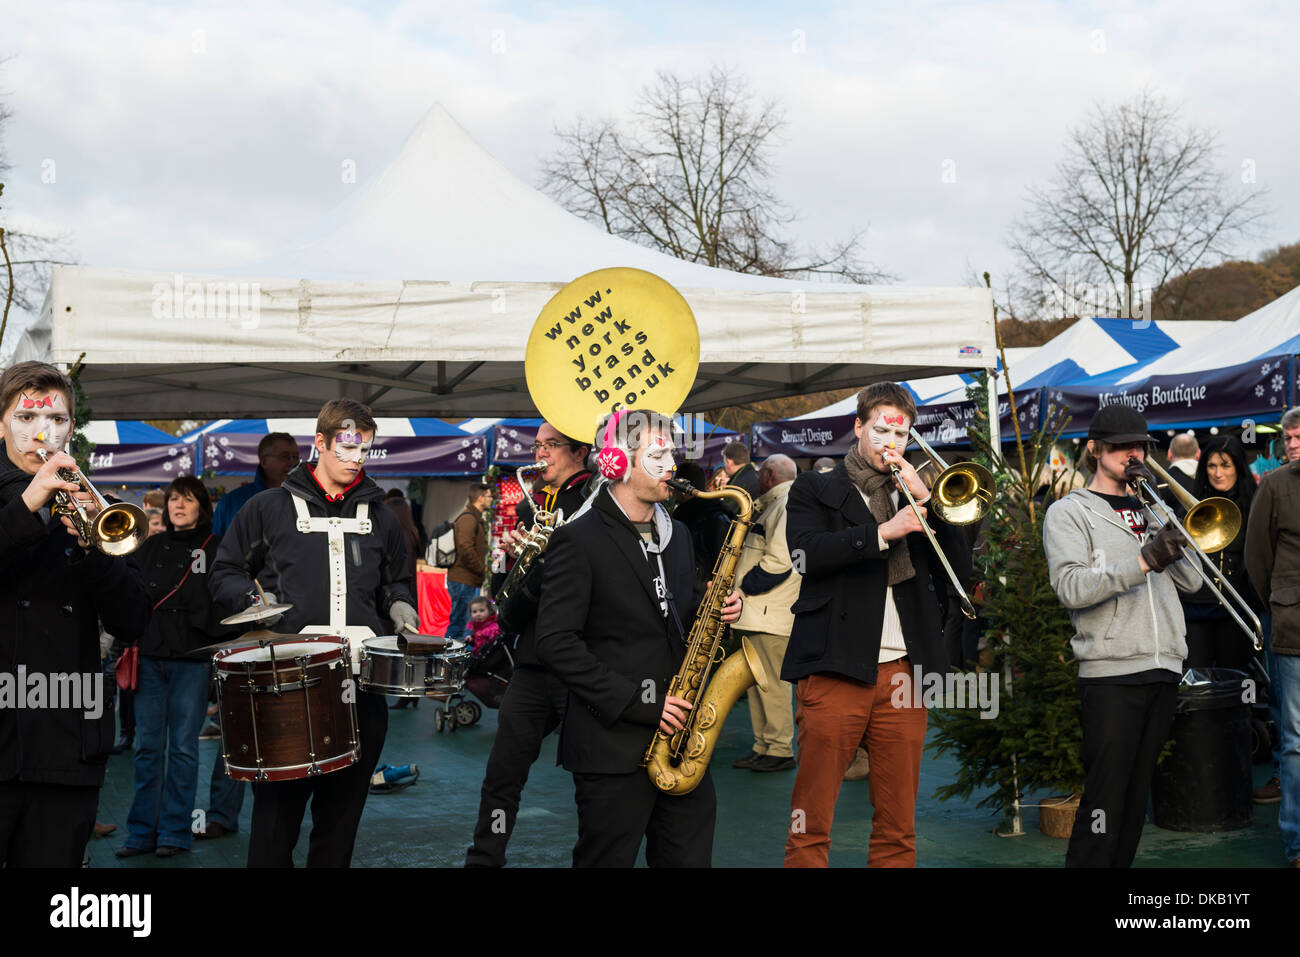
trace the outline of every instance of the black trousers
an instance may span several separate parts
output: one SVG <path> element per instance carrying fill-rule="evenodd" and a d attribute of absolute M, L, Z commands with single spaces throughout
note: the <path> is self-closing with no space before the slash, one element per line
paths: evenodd
<path fill-rule="evenodd" d="M 545 669 L 520 665 L 515 669 L 498 712 L 498 727 L 485 772 L 473 842 L 466 855 L 466 867 L 503 867 L 506 863 L 505 851 L 516 821 L 521 795 L 531 767 L 539 757 L 544 738 L 559 726 L 566 706 L 567 692 L 563 684 Z"/>
<path fill-rule="evenodd" d="M 1212 667 L 1231 668 L 1250 673 L 1250 659 L 1254 653 L 1251 641 L 1232 619 L 1226 615 L 1222 618 L 1205 619 L 1188 617 L 1186 639 L 1188 655 L 1183 667 L 1207 668 Z"/>
<path fill-rule="evenodd" d="M 312 824 L 307 859 L 307 867 L 349 867 L 358 828 L 368 793 L 370 778 L 376 768 L 386 735 L 388 716 L 386 697 L 360 690 L 356 701 L 360 742 L 360 760 L 350 767 L 311 778 L 280 782 L 260 782 L 252 784 L 253 804 L 247 867 L 293 867 L 292 852 L 296 845 L 307 804 L 311 803 Z"/>
<path fill-rule="evenodd" d="M 85 850 L 94 826 L 100 788 L 96 786 L 79 786 L 8 781 L 0 784 L 0 865 L 9 868 L 42 867 L 79 868 L 83 862 Z"/>
<path fill-rule="evenodd" d="M 1171 731 L 1178 686 L 1173 682 L 1136 685 L 1080 684 L 1083 734 L 1084 790 L 1069 843 L 1066 867 L 1131 867 L 1143 828 L 1158 755 Z"/>
<path fill-rule="evenodd" d="M 706 773 L 698 787 L 687 795 L 671 796 L 657 790 L 651 783 L 644 769 L 625 774 L 573 774 L 579 819 L 579 837 L 573 853 L 573 867 L 634 867 L 643 837 L 646 841 L 646 860 L 649 867 L 710 867 L 716 815 L 716 797 L 710 771 Z"/>

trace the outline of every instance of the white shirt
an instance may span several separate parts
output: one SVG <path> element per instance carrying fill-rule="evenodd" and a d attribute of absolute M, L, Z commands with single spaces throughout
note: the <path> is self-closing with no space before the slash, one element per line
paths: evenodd
<path fill-rule="evenodd" d="M 908 654 L 899 617 L 894 599 L 892 586 L 887 585 L 879 655 L 878 662 L 883 663 L 900 659 Z M 882 553 L 887 552 L 889 545 L 877 531 L 878 546 Z M 896 508 L 899 502 L 899 492 L 895 490 L 890 494 Z M 869 506 L 868 496 L 859 489 L 859 493 Z"/>

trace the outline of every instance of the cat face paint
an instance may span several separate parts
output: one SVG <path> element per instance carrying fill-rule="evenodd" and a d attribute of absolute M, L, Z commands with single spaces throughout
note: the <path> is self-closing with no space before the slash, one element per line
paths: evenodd
<path fill-rule="evenodd" d="M 655 434 L 650 437 L 649 444 L 640 457 L 640 467 L 655 483 L 671 476 L 676 467 L 675 450 L 670 440 L 662 435 Z"/>
<path fill-rule="evenodd" d="M 51 452 L 63 449 L 71 429 L 72 419 L 62 394 L 56 391 L 43 394 L 21 393 L 6 423 L 6 431 L 18 451 L 24 455 L 35 452 L 39 446 Z"/>
<path fill-rule="evenodd" d="M 332 450 L 339 462 L 361 464 L 365 461 L 373 441 L 373 436 L 367 438 L 359 431 L 343 431 L 335 434 Z"/>
<path fill-rule="evenodd" d="M 910 422 L 907 416 L 888 407 L 881 410 L 875 420 L 869 427 L 868 439 L 873 448 L 880 450 L 891 446 L 900 451 L 904 450 L 910 440 Z"/>

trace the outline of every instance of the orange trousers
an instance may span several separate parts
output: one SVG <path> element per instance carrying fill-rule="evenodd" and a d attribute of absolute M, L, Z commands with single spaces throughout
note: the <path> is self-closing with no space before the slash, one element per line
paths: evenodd
<path fill-rule="evenodd" d="M 874 686 L 819 673 L 800 680 L 797 685 L 798 765 L 791 802 L 791 818 L 784 863 L 786 867 L 828 867 L 831 828 L 841 783 L 859 745 L 866 749 L 870 758 L 869 792 L 873 813 L 868 859 L 869 867 L 915 867 L 915 807 L 927 717 L 926 709 L 912 706 L 909 692 L 906 707 L 895 707 L 890 700 L 897 687 L 890 682 L 895 674 L 906 673 L 911 678 L 911 664 L 906 658 L 880 665 Z"/>

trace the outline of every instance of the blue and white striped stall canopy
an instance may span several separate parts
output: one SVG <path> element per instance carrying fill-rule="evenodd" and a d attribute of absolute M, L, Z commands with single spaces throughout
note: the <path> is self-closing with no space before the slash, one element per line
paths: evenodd
<path fill-rule="evenodd" d="M 978 377 L 973 373 L 961 373 L 906 381 L 900 383 L 912 394 L 917 406 L 927 404 L 932 398 L 954 392 L 964 393 L 965 388 Z M 856 407 L 856 395 L 841 400 L 824 408 L 792 417 L 791 421 L 835 416 L 855 413 Z M 1035 351 L 1036 347 L 1007 349 L 1008 362 L 1014 364 Z M 1003 369 L 1000 356 L 996 368 Z"/>
<path fill-rule="evenodd" d="M 1291 291 L 1249 314 L 1231 323 L 1168 323 L 1161 326 L 1206 325 L 1223 327 L 1224 334 L 1180 341 L 1180 347 L 1148 360 L 1117 378 L 1120 383 L 1133 383 L 1149 377 L 1204 372 L 1231 367 L 1262 358 L 1300 354 L 1300 285 Z"/>
<path fill-rule="evenodd" d="M 266 419 L 222 419 L 214 420 L 182 436 L 179 440 L 190 444 L 202 436 L 212 432 L 232 434 L 263 435 L 273 432 L 283 432 L 296 436 L 313 436 L 316 431 L 316 418 L 270 418 Z M 440 436 L 458 435 L 462 430 L 437 418 L 380 417 L 376 421 L 378 435 L 387 437 Z"/>
<path fill-rule="evenodd" d="M 1079 321 L 1043 345 L 1013 357 L 1008 349 L 1008 363 L 1013 387 L 1017 393 L 1038 388 L 1065 385 L 1148 363 L 1191 343 L 1206 339 L 1213 341 L 1222 337 L 1213 334 L 1225 332 L 1232 323 L 1211 321 L 1144 321 L 1110 318 L 1087 318 Z M 965 386 L 958 390 L 933 397 L 925 403 L 939 405 L 965 401 Z M 1000 394 L 1006 392 L 1001 382 Z"/>
<path fill-rule="evenodd" d="M 145 423 L 136 421 L 92 420 L 84 428 L 83 433 L 88 440 L 97 445 L 152 445 L 181 443 L 182 439 Z"/>

